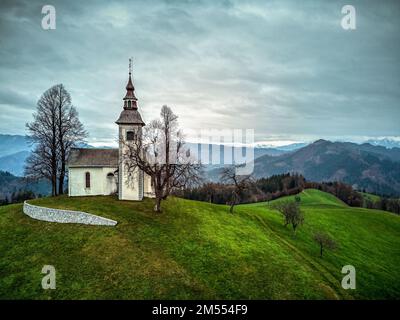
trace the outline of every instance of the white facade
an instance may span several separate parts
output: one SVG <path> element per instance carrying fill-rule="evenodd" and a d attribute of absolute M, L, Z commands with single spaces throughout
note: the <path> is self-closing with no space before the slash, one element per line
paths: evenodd
<path fill-rule="evenodd" d="M 109 195 L 114 194 L 118 191 L 117 184 L 118 176 L 117 178 L 116 174 L 118 167 L 70 167 L 68 173 L 69 171 L 68 180 L 68 186 L 69 196 L 80 196 L 103 195 Z M 87 185 L 87 176 L 89 173 L 89 185 Z"/>

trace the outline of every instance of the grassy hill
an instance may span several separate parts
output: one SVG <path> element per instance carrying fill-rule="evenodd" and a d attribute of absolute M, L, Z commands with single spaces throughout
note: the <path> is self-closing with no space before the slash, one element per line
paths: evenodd
<path fill-rule="evenodd" d="M 152 212 L 153 202 L 148 199 L 142 202 L 122 202 L 112 197 L 69 198 L 63 197 L 38 199 L 30 202 L 42 206 L 81 210 L 117 220 L 119 224 L 115 227 L 107 227 L 49 223 L 36 221 L 24 215 L 20 204 L 0 207 L 0 298 L 67 299 L 119 299 L 316 299 L 399 298 L 400 291 L 400 217 L 386 212 L 348 207 L 333 196 L 316 190 L 306 190 L 301 195 L 306 220 L 295 239 L 289 229 L 283 227 L 281 216 L 264 202 L 238 206 L 232 216 L 226 206 L 173 198 L 164 203 L 164 214 L 156 215 Z M 311 240 L 315 230 L 328 231 L 340 244 L 336 251 L 326 253 L 323 259 L 319 258 L 317 245 Z M 355 265 L 357 273 L 357 289 L 350 291 L 341 289 L 341 267 L 347 264 Z M 54 265 L 57 272 L 57 290 L 43 290 L 41 286 L 41 267 L 46 264 Z"/>
<path fill-rule="evenodd" d="M 364 199 L 371 200 L 369 201 L 376 202 L 380 200 L 380 196 L 374 194 L 363 192 L 361 192 L 362 195 Z"/>

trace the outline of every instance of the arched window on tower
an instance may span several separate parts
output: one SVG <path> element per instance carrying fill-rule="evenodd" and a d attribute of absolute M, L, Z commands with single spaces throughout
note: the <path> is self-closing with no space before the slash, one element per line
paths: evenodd
<path fill-rule="evenodd" d="M 128 108 L 131 108 L 131 101 L 129 99 L 128 104 Z"/>
<path fill-rule="evenodd" d="M 133 131 L 127 131 L 126 138 L 127 141 L 133 141 L 135 137 L 135 135 Z"/>
<path fill-rule="evenodd" d="M 85 186 L 86 188 L 90 188 L 90 172 L 86 172 L 85 175 Z"/>

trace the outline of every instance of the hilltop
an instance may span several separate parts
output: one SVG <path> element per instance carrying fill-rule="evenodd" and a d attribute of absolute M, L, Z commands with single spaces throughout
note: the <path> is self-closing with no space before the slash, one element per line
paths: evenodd
<path fill-rule="evenodd" d="M 306 220 L 295 239 L 289 228 L 283 228 L 281 216 L 265 202 L 238 206 L 234 214 L 229 214 L 227 206 L 173 198 L 165 201 L 163 214 L 155 215 L 152 211 L 153 203 L 149 198 L 142 202 L 122 202 L 113 197 L 70 198 L 66 197 L 44 198 L 29 201 L 34 204 L 58 208 L 81 210 L 117 220 L 117 227 L 104 227 L 50 223 L 33 220 L 23 214 L 21 204 L 0 207 L 0 250 L 2 254 L 0 261 L 0 298 L 51 299 L 308 299 L 354 299 L 399 298 L 400 284 L 398 277 L 400 270 L 400 217 L 386 212 L 348 207 L 333 196 L 316 190 L 305 190 L 300 197 Z M 322 230 L 331 234 L 339 242 L 339 249 L 319 258 L 317 245 L 312 240 L 314 230 Z M 344 291 L 340 286 L 342 265 L 353 264 L 357 271 L 357 291 Z M 41 267 L 46 264 L 54 265 L 57 272 L 57 290 L 41 290 Z"/>

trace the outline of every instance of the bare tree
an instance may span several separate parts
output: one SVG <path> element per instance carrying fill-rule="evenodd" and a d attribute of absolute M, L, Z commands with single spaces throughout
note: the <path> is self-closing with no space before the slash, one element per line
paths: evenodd
<path fill-rule="evenodd" d="M 141 170 L 146 174 L 150 176 L 155 197 L 155 212 L 161 212 L 161 201 L 166 199 L 174 189 L 182 189 L 200 182 L 200 176 L 201 164 L 196 162 L 190 155 L 190 150 L 184 146 L 185 144 L 182 133 L 178 128 L 177 116 L 172 111 L 169 107 L 164 105 L 161 110 L 160 119 L 152 121 L 149 125 L 139 130 L 132 141 L 126 141 L 120 137 L 123 146 L 122 160 L 130 178 L 132 180 L 137 169 Z"/>
<path fill-rule="evenodd" d="M 64 183 L 66 167 L 66 161 L 70 148 L 78 142 L 83 140 L 87 135 L 80 122 L 76 110 L 71 104 L 71 97 L 62 84 L 58 84 L 45 91 L 37 103 L 37 111 L 33 115 L 34 121 L 26 124 L 30 138 L 34 146 L 33 150 L 26 162 L 25 171 L 25 175 L 32 178 L 44 178 L 49 180 L 52 185 L 52 195 L 62 194 Z"/>
<path fill-rule="evenodd" d="M 244 190 L 250 187 L 253 178 L 249 175 L 237 175 L 237 171 L 235 166 L 231 166 L 223 169 L 221 173 L 221 177 L 220 178 L 223 183 L 231 184 L 233 187 L 231 195 L 230 208 L 230 213 L 233 213 L 234 206 L 240 202 L 241 196 Z"/>
<path fill-rule="evenodd" d="M 57 169 L 58 165 L 57 158 L 57 97 L 55 86 L 49 89 L 42 95 L 37 104 L 37 112 L 33 114 L 34 121 L 26 125 L 29 132 L 31 140 L 35 145 L 34 149 L 27 160 L 25 172 L 27 176 L 38 178 L 42 177 L 50 180 L 52 187 L 52 196 L 57 195 Z"/>
<path fill-rule="evenodd" d="M 84 129 L 83 126 L 78 117 L 78 113 L 71 103 L 71 98 L 69 94 L 62 84 L 60 84 L 55 86 L 57 93 L 58 104 L 57 105 L 57 132 L 58 140 L 59 162 L 58 186 L 59 188 L 58 193 L 63 194 L 66 171 L 66 162 L 72 147 L 76 146 L 76 144 L 83 141 L 87 137 L 87 133 Z"/>
<path fill-rule="evenodd" d="M 276 210 L 277 210 L 283 215 L 284 219 L 284 224 L 285 228 L 288 225 L 292 225 L 293 231 L 295 235 L 298 227 L 298 226 L 304 223 L 304 215 L 302 211 L 301 211 L 299 198 L 295 198 L 295 200 L 293 201 L 278 201 L 272 204 L 271 207 Z"/>
<path fill-rule="evenodd" d="M 323 255 L 323 250 L 324 248 L 328 249 L 333 250 L 337 248 L 337 244 L 335 240 L 331 238 L 328 234 L 321 232 L 316 232 L 314 235 L 314 241 L 318 243 L 320 247 L 320 255 L 321 259 Z"/>

